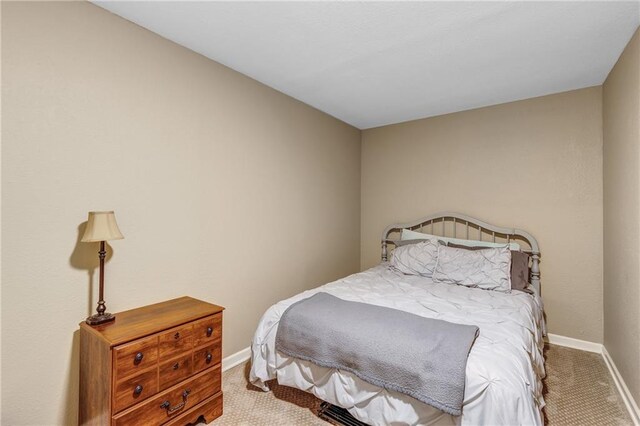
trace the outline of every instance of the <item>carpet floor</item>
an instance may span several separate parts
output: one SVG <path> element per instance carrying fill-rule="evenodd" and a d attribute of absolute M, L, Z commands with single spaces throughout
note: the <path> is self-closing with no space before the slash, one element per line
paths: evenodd
<path fill-rule="evenodd" d="M 611 425 L 624 426 L 633 424 L 601 355 L 553 345 L 548 345 L 545 350 L 547 376 L 544 381 L 544 395 L 547 406 L 544 411 L 546 424 L 553 426 L 598 426 Z M 249 364 L 245 363 L 223 373 L 224 415 L 210 424 L 211 426 L 234 425 L 310 425 L 328 426 L 327 422 L 317 417 L 321 401 L 309 393 L 270 382 L 272 392 L 263 392 L 247 383 Z"/>

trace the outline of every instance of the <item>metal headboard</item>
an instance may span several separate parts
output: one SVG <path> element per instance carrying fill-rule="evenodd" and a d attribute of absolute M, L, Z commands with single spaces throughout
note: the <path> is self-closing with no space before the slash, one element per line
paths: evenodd
<path fill-rule="evenodd" d="M 529 246 L 530 250 L 522 249 L 531 255 L 530 278 L 530 283 L 540 295 L 540 272 L 539 268 L 540 256 L 539 246 L 536 239 L 528 232 L 516 229 L 495 226 L 478 219 L 463 214 L 452 212 L 443 212 L 424 217 L 413 222 L 392 224 L 385 228 L 381 237 L 382 251 L 381 255 L 383 261 L 387 261 L 387 244 L 395 241 L 389 238 L 390 233 L 400 232 L 402 229 L 417 230 L 444 237 L 450 237 L 467 239 L 474 239 L 482 241 L 483 235 L 487 236 L 496 242 L 496 237 L 508 244 L 512 239 L 525 241 Z M 446 235 L 447 223 L 452 224 L 453 233 Z M 464 229 L 463 235 L 458 235 L 458 228 Z M 475 239 L 469 232 L 470 227 L 475 235 Z"/>

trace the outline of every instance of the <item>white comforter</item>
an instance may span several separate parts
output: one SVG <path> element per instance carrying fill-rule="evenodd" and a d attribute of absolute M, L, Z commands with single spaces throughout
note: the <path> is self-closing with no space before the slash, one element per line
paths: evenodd
<path fill-rule="evenodd" d="M 371 425 L 430 425 L 434 424 L 499 425 L 543 424 L 542 409 L 544 405 L 541 380 L 544 376 L 542 329 L 543 321 L 541 299 L 522 292 L 503 293 L 434 282 L 429 278 L 401 274 L 382 264 L 368 270 L 302 293 L 273 305 L 264 315 L 259 324 L 252 343 L 252 363 L 250 377 L 252 383 L 268 391 L 265 381 L 276 378 L 280 384 L 294 387 L 313 393 L 319 398 L 346 408 L 357 418 Z M 279 320 L 282 314 L 291 304 L 308 297 L 320 291 L 326 292 L 342 299 L 395 308 L 418 315 L 463 324 L 477 325 L 481 331 L 470 352 L 466 369 L 465 394 L 462 417 L 453 417 L 403 394 L 382 389 L 367 383 L 347 372 L 322 367 L 277 353 L 275 349 L 275 337 Z M 380 344 L 384 345 L 384 336 L 380 336 Z"/>

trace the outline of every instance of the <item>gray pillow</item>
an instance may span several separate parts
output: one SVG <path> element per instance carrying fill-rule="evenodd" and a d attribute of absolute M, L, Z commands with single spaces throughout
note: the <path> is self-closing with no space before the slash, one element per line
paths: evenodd
<path fill-rule="evenodd" d="M 512 258 L 511 269 L 511 288 L 516 290 L 527 291 L 526 288 L 529 284 L 528 280 L 529 276 L 529 255 L 526 253 L 518 251 L 511 251 Z"/>
<path fill-rule="evenodd" d="M 412 244 L 404 245 L 395 248 L 391 254 L 390 266 L 394 269 L 405 274 L 432 277 L 436 263 L 439 244 L 437 240 L 426 240 Z"/>
<path fill-rule="evenodd" d="M 487 248 L 479 250 L 471 250 L 440 245 L 438 249 L 436 266 L 433 275 L 434 282 L 438 282 L 461 285 L 489 290 L 511 292 L 510 273 L 511 253 L 507 244 L 503 247 Z"/>
<path fill-rule="evenodd" d="M 511 288 L 517 290 L 528 292 L 525 288 L 528 286 L 529 268 L 529 255 L 525 252 L 511 250 Z M 479 250 L 486 249 L 486 247 L 478 246 L 470 247 L 452 243 L 446 244 L 450 247 L 471 250 Z"/>

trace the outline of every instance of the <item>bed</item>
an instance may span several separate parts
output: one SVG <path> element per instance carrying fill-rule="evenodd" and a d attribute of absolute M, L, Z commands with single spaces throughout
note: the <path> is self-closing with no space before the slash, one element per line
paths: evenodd
<path fill-rule="evenodd" d="M 428 216 L 413 222 L 393 224 L 384 230 L 381 240 L 381 263 L 370 269 L 302 293 L 277 303 L 268 309 L 260 321 L 252 343 L 251 383 L 268 392 L 267 380 L 277 379 L 278 383 L 312 393 L 323 400 L 347 409 L 354 417 L 370 425 L 427 425 L 440 424 L 487 425 L 544 424 L 542 380 L 544 376 L 543 335 L 545 331 L 542 300 L 540 296 L 539 248 L 536 239 L 525 231 L 495 226 L 463 214 L 447 212 Z M 275 339 L 279 321 L 288 307 L 320 292 L 328 293 L 341 299 L 397 309 L 420 316 L 479 327 L 480 331 L 467 358 L 462 416 L 452 416 L 406 395 L 367 383 L 348 371 L 322 367 L 308 361 L 287 356 L 275 350 Z M 398 240 L 391 238 L 403 230 L 418 231 L 449 238 L 511 244 L 517 241 L 523 251 L 530 255 L 529 285 L 525 291 L 500 292 L 436 282 L 430 277 L 403 274 L 389 266 L 389 245 L 398 244 Z"/>

